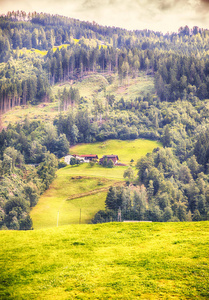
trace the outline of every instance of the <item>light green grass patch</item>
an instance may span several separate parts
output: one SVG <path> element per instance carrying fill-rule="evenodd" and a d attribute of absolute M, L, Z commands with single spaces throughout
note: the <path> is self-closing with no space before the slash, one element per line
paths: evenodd
<path fill-rule="evenodd" d="M 73 176 L 80 176 L 78 175 L 85 176 L 89 176 L 101 178 L 104 178 L 112 180 L 116 180 L 118 181 L 123 180 L 123 174 L 125 169 L 126 171 L 127 167 L 128 166 L 116 166 L 113 168 L 104 168 L 104 167 L 97 164 L 95 166 L 91 167 L 90 167 L 88 163 L 84 163 L 78 166 L 68 166 L 64 168 L 63 169 L 63 174 L 69 174 Z"/>
<path fill-rule="evenodd" d="M 79 39 L 75 39 L 75 37 L 73 40 L 76 45 L 79 41 Z"/>
<path fill-rule="evenodd" d="M 99 142 L 88 144 L 83 144 L 74 146 L 70 148 L 70 154 L 97 154 L 100 158 L 104 155 L 109 155 L 113 154 L 119 156 L 119 162 L 126 163 L 124 164 L 129 164 L 132 159 L 136 162 L 143 156 L 145 156 L 148 152 L 152 152 L 155 147 L 161 147 L 161 143 L 154 141 L 142 139 L 135 140 L 126 141 L 118 140 L 108 140 L 104 142 Z"/>
<path fill-rule="evenodd" d="M 30 105 L 21 106 L 17 106 L 3 115 L 2 117 L 3 125 L 7 127 L 9 123 L 15 123 L 23 121 L 26 117 L 29 117 L 31 121 L 32 120 L 39 120 L 47 122 L 52 122 L 54 119 L 58 114 L 58 103 L 54 102 L 50 103 L 42 103 L 36 106 Z"/>
<path fill-rule="evenodd" d="M 92 75 L 88 76 L 81 81 L 76 84 L 75 84 L 74 88 L 76 88 L 79 90 L 80 96 L 86 98 L 84 99 L 92 100 L 92 96 L 93 97 L 97 95 L 99 91 L 103 90 L 107 85 L 108 87 L 108 82 L 104 76 L 99 74 L 95 74 L 97 75 Z"/>
<path fill-rule="evenodd" d="M 53 47 L 53 51 L 54 53 L 57 49 L 61 50 L 59 49 L 66 48 L 66 49 L 71 45 L 69 44 L 61 44 L 63 45 L 55 46 Z"/>
<path fill-rule="evenodd" d="M 154 92 L 154 81 L 153 77 L 149 76 L 146 76 L 145 72 L 140 72 L 138 76 L 134 78 L 129 77 L 129 78 L 123 80 L 123 82 L 117 77 L 119 76 L 114 76 L 114 80 L 113 83 L 108 86 L 106 90 L 110 94 L 115 96 L 116 101 L 118 101 L 123 97 L 125 101 L 131 99 L 135 100 L 136 97 L 143 96 L 148 93 L 153 94 Z"/>
<path fill-rule="evenodd" d="M 37 55 L 41 57 L 45 56 L 47 54 L 47 50 L 41 50 L 33 48 L 32 49 L 22 48 L 23 49 L 14 50 L 12 51 L 18 52 L 20 55 L 25 54 L 33 54 Z"/>
<path fill-rule="evenodd" d="M 31 231 L 0 231 L 1 244 L 0 253 L 0 299 L 6 299 L 84 299 L 125 299 L 129 300 L 136 299 L 188 299 L 209 299 L 209 258 L 208 254 L 209 240 L 209 222 L 180 223 L 115 223 L 91 225 L 72 225 L 51 229 Z"/>
<path fill-rule="evenodd" d="M 32 210 L 31 215 L 33 222 L 33 229 L 40 229 L 52 227 L 60 226 L 72 224 L 77 224 L 81 223 L 84 224 L 89 223 L 96 213 L 100 210 L 105 209 L 105 204 L 106 192 L 99 192 L 96 194 L 82 197 L 71 200 L 66 199 L 62 199 L 62 197 L 43 195 L 40 199 L 38 205 Z"/>
<path fill-rule="evenodd" d="M 53 182 L 48 190 L 41 196 L 37 205 L 32 210 L 30 214 L 32 218 L 34 230 L 36 229 L 56 226 L 58 213 L 59 211 L 59 225 L 74 224 L 79 223 L 80 209 L 82 209 L 82 223 L 88 223 L 99 210 L 104 209 L 104 205 L 108 187 L 116 182 L 104 178 L 88 177 L 82 172 L 82 168 L 72 167 L 58 170 L 57 177 Z M 71 171 L 78 168 L 80 171 L 78 176 Z"/>

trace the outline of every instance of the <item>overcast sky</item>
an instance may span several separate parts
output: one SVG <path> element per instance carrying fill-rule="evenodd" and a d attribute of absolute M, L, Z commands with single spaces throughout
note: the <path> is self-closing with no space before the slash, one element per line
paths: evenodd
<path fill-rule="evenodd" d="M 54 14 L 58 14 L 86 21 L 94 21 L 102 25 L 115 26 L 132 30 L 133 29 L 150 29 L 156 31 L 168 32 L 177 31 L 179 27 L 187 25 L 190 27 L 197 26 L 204 28 L 209 28 L 209 0 L 0 0 L 0 14 L 8 12 L 6 11 L 19 10 L 23 10 L 27 12 L 37 11 L 38 12 L 44 12 Z"/>

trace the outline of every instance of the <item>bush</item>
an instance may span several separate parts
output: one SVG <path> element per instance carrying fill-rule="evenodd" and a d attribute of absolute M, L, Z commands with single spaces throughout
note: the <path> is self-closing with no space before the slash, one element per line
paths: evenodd
<path fill-rule="evenodd" d="M 108 169 L 109 168 L 113 168 L 114 166 L 114 164 L 112 160 L 110 158 L 107 164 Z"/>
<path fill-rule="evenodd" d="M 102 210 L 98 211 L 91 222 L 94 224 L 115 221 L 117 220 L 117 213 L 111 210 Z"/>
<path fill-rule="evenodd" d="M 29 215 L 24 219 L 20 219 L 19 223 L 20 225 L 20 230 L 29 230 L 31 229 L 33 224 L 32 221 L 31 217 Z"/>
<path fill-rule="evenodd" d="M 65 162 L 59 162 L 58 165 L 58 169 L 59 169 L 63 168 L 67 166 L 67 163 Z"/>

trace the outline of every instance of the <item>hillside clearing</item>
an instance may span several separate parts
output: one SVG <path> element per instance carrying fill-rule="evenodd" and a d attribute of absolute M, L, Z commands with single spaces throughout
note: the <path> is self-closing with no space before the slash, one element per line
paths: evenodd
<path fill-rule="evenodd" d="M 209 258 L 208 254 L 209 238 L 209 222 L 180 223 L 115 223 L 91 225 L 73 225 L 50 229 L 24 232 L 10 231 L 0 231 L 1 244 L 0 255 L 1 259 L 0 288 L 0 299 L 7 299 L 96 299 L 209 299 Z"/>
<path fill-rule="evenodd" d="M 57 95 L 59 89 L 63 90 L 66 86 L 67 90 L 71 87 L 78 89 L 81 97 L 83 97 L 85 103 L 89 108 L 93 108 L 93 101 L 98 101 L 104 105 L 106 102 L 105 93 L 115 96 L 116 101 L 119 101 L 122 97 L 126 100 L 130 99 L 134 99 L 137 97 L 142 96 L 148 92 L 153 92 L 154 86 L 154 79 L 150 76 L 145 76 L 145 72 L 140 72 L 139 77 L 129 80 L 129 84 L 124 83 L 122 84 L 120 83 L 117 75 L 111 75 L 113 82 L 109 83 L 107 80 L 108 74 L 90 74 L 84 77 L 83 80 L 72 83 L 71 81 L 67 81 L 62 83 L 63 84 L 58 83 L 52 87 L 53 102 L 47 103 L 43 103 L 36 105 L 31 105 L 29 104 L 25 106 L 16 107 L 9 111 L 3 114 L 2 120 L 5 127 L 10 123 L 14 123 L 23 121 L 27 116 L 32 120 L 41 120 L 47 122 L 52 122 L 57 115 L 59 114 L 58 109 L 58 101 L 55 96 Z M 125 93 L 121 93 L 122 90 Z"/>
<path fill-rule="evenodd" d="M 117 184 L 117 181 L 103 178 L 98 178 L 93 176 L 89 177 L 85 176 L 72 176 L 71 170 L 78 169 L 75 167 L 67 168 L 58 170 L 57 177 L 53 182 L 48 190 L 41 196 L 37 205 L 32 210 L 30 214 L 32 218 L 34 230 L 37 229 L 57 226 L 57 217 L 59 211 L 59 225 L 75 224 L 82 223 L 89 223 L 90 221 L 98 211 L 105 208 L 105 200 L 107 191 L 111 185 Z M 82 175 L 81 168 L 79 174 Z M 80 213 L 81 215 L 81 221 L 80 218 Z"/>
<path fill-rule="evenodd" d="M 68 166 L 57 171 L 57 176 L 49 188 L 40 198 L 37 205 L 32 210 L 30 214 L 32 218 L 34 229 L 38 229 L 57 226 L 57 216 L 59 211 L 59 225 L 76 224 L 80 223 L 80 210 L 82 210 L 82 223 L 89 223 L 90 221 L 99 210 L 103 210 L 105 207 L 105 201 L 108 189 L 112 185 L 124 185 L 124 180 L 123 176 L 124 172 L 127 168 L 127 166 L 116 166 L 113 168 L 105 168 L 102 166 L 97 164 L 92 167 L 88 163 L 84 163 L 78 166 Z M 134 159 L 134 163 L 142 156 L 149 152 L 161 144 L 154 141 L 144 140 L 125 141 L 115 140 L 109 140 L 107 141 L 98 143 L 78 145 L 70 149 L 71 154 L 85 154 L 96 153 L 101 157 L 106 154 L 117 154 L 121 162 L 129 164 L 131 159 Z M 136 175 L 136 170 L 134 170 Z"/>
<path fill-rule="evenodd" d="M 88 144 L 82 144 L 74 146 L 70 148 L 70 154 L 80 154 L 78 155 L 86 154 L 97 154 L 100 158 L 104 155 L 109 155 L 113 154 L 119 156 L 119 162 L 129 164 L 133 158 L 135 164 L 142 156 L 145 156 L 148 152 L 152 152 L 154 148 L 161 147 L 161 143 L 154 141 L 142 139 L 138 139 L 136 140 L 123 141 L 121 140 L 108 140 L 103 142 L 99 142 Z"/>

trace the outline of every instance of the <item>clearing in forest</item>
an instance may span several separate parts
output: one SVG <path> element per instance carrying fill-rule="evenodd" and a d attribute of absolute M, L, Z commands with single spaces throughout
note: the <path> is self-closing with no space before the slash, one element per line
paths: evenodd
<path fill-rule="evenodd" d="M 99 142 L 86 144 L 81 144 L 74 146 L 70 148 L 70 154 L 76 154 L 80 155 L 85 154 L 97 154 L 100 158 L 104 155 L 109 155 L 113 154 L 119 156 L 119 162 L 126 164 L 130 164 L 130 161 L 133 160 L 135 165 L 136 161 L 149 152 L 152 152 L 154 148 L 161 147 L 161 143 L 154 141 L 142 139 L 137 139 L 135 140 L 130 140 L 126 141 L 118 140 L 108 140 L 103 142 Z"/>
<path fill-rule="evenodd" d="M 98 211 L 105 208 L 105 201 L 108 189 L 112 185 L 123 185 L 124 181 L 123 174 L 128 166 L 116 166 L 113 168 L 105 168 L 97 164 L 92 167 L 87 162 L 80 165 L 68 166 L 57 171 L 57 176 L 47 191 L 41 196 L 37 205 L 32 209 L 31 214 L 34 229 L 37 229 L 57 226 L 57 218 L 59 218 L 59 225 L 75 224 L 82 223 L 89 223 L 90 221 Z M 107 140 L 109 141 L 97 143 L 77 145 L 71 149 L 71 153 L 83 154 L 96 153 L 101 157 L 106 154 L 117 154 L 119 157 L 121 162 L 129 164 L 131 159 L 134 159 L 134 163 L 142 156 L 151 151 L 158 146 L 160 146 L 160 143 L 147 140 L 124 141 L 116 140 Z"/>

